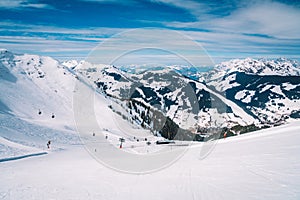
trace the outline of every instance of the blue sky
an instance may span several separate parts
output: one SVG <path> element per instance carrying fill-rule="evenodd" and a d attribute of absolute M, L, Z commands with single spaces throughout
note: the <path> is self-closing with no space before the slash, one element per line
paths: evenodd
<path fill-rule="evenodd" d="M 281 57 L 300 59 L 300 1 L 289 1 L 285 0 L 277 1 L 249 0 L 245 1 L 231 0 L 209 1 L 177 0 L 125 0 L 121 1 L 111 0 L 0 0 L 0 48 L 5 48 L 18 53 L 31 53 L 52 56 L 60 60 L 85 58 L 92 49 L 115 34 L 135 28 L 153 27 L 174 30 L 178 31 L 188 36 L 202 45 L 216 62 L 233 58 L 256 57 L 272 58 Z"/>

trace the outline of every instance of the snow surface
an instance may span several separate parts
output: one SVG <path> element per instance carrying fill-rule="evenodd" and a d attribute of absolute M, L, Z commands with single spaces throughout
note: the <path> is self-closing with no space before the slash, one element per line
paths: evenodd
<path fill-rule="evenodd" d="M 82 146 L 69 146 L 66 150 L 37 157 L 28 158 L 21 160 L 0 163 L 0 199 L 152 199 L 262 199 L 300 199 L 300 193 L 300 170 L 299 155 L 300 147 L 298 143 L 300 136 L 300 122 L 292 124 L 226 139 L 219 141 L 211 153 L 204 159 L 198 159 L 203 143 L 192 146 L 183 157 L 171 166 L 155 173 L 135 175 L 120 173 L 105 167 L 93 159 Z"/>
<path fill-rule="evenodd" d="M 275 86 L 271 84 L 267 84 L 269 85 L 264 86 L 264 88 L 261 88 L 263 89 L 258 92 L 262 93 L 269 90 L 271 88 Z"/>
<path fill-rule="evenodd" d="M 74 91 L 75 75 L 52 58 L 34 55 L 15 55 L 7 51 L 0 53 L 0 143 L 0 159 L 10 159 L 18 157 L 40 153 L 47 152 L 46 144 L 49 139 L 54 143 L 59 144 L 59 147 L 50 149 L 52 151 L 59 151 L 66 144 L 77 144 L 81 143 L 77 134 L 73 118 L 72 103 L 72 96 Z"/>
<path fill-rule="evenodd" d="M 67 60 L 69 61 L 65 61 L 61 64 L 71 69 L 77 66 L 79 63 L 77 60 Z"/>
<path fill-rule="evenodd" d="M 287 83 L 283 83 L 282 85 L 284 89 L 289 91 L 290 90 L 294 89 L 300 86 L 300 85 L 294 85 Z"/>
<path fill-rule="evenodd" d="M 237 92 L 237 94 L 235 96 L 236 99 L 239 100 L 240 100 L 245 103 L 250 103 L 255 93 L 255 91 L 245 90 Z"/>
<path fill-rule="evenodd" d="M 282 91 L 280 86 L 277 86 L 273 87 L 271 90 L 270 88 L 271 91 L 280 95 L 285 96 L 285 95 Z"/>

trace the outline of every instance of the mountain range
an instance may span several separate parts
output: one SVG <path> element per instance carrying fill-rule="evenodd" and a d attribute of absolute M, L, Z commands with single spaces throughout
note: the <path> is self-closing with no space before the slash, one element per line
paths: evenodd
<path fill-rule="evenodd" d="M 127 68 L 100 64 L 96 64 L 75 60 L 60 62 L 49 57 L 25 54 L 21 55 L 15 54 L 6 50 L 0 50 L 0 88 L 1 94 L 0 105 L 0 112 L 32 119 L 39 123 L 50 125 L 48 121 L 54 116 L 52 122 L 60 125 L 63 129 L 74 126 L 72 104 L 72 98 L 75 91 L 74 87 L 76 81 L 84 81 L 98 93 L 106 97 L 111 102 L 109 108 L 130 123 L 138 127 L 151 130 L 154 135 L 161 136 L 169 139 L 188 140 L 206 140 L 239 134 L 263 128 L 280 125 L 300 118 L 300 70 L 298 62 L 281 58 L 275 60 L 253 59 L 249 58 L 243 59 L 237 59 L 221 63 L 211 68 L 211 70 L 185 66 L 151 67 L 135 68 L 131 66 Z"/>
<path fill-rule="evenodd" d="M 82 62 L 71 67 L 79 74 L 85 77 L 106 95 L 112 98 L 114 102 L 122 105 L 112 109 L 117 112 L 129 121 L 143 127 L 152 129 L 154 133 L 158 133 L 170 139 L 174 137 L 170 132 L 177 132 L 181 128 L 192 133 L 212 135 L 209 130 L 213 128 L 221 129 L 216 137 L 222 137 L 226 132 L 226 135 L 233 135 L 272 126 L 280 125 L 299 118 L 300 78 L 299 80 L 300 70 L 296 61 L 284 59 L 268 60 L 247 58 L 242 60 L 237 59 L 221 63 L 208 72 L 192 67 L 182 67 L 176 66 L 149 68 L 145 71 L 145 66 L 141 69 L 136 68 L 137 73 L 132 73 L 132 69 L 120 68 L 112 66 L 100 66 Z M 157 111 L 164 116 L 162 120 L 155 121 Z M 168 125 L 164 126 L 157 121 L 161 121 Z"/>

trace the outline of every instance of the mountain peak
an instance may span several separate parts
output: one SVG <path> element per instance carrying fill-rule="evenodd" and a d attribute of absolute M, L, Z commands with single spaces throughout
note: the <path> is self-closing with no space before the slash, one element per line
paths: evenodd
<path fill-rule="evenodd" d="M 4 48 L 0 48 L 0 53 L 4 52 L 8 52 L 8 50 Z"/>
<path fill-rule="evenodd" d="M 291 76 L 300 76 L 300 69 L 298 63 L 295 61 L 284 58 L 279 58 L 274 60 L 264 59 L 260 59 L 247 58 L 243 59 L 235 59 L 228 61 L 223 62 L 216 66 L 217 71 L 234 72 L 236 71 L 241 72 L 245 72 L 246 74 L 265 75 Z"/>
<path fill-rule="evenodd" d="M 73 69 L 80 63 L 76 60 L 69 60 L 62 62 L 62 66 L 63 65 L 71 69 Z"/>

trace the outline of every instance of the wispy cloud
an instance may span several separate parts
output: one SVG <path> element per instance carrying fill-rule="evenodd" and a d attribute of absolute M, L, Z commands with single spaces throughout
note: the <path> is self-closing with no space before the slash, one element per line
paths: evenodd
<path fill-rule="evenodd" d="M 152 2 L 156 3 L 160 3 L 169 5 L 174 6 L 180 8 L 181 8 L 188 11 L 197 18 L 199 16 L 207 13 L 210 9 L 206 4 L 195 1 L 189 0 L 181 1 L 183 0 L 149 0 Z"/>
<path fill-rule="evenodd" d="M 6 21 L 3 22 L 0 22 L 0 31 L 19 33 L 25 33 L 27 34 L 32 33 L 43 34 L 41 33 L 50 34 L 48 35 L 54 34 L 59 35 L 59 34 L 67 36 L 69 35 L 76 36 L 82 36 L 89 37 L 94 36 L 101 37 L 105 36 L 110 37 L 113 35 L 127 29 L 119 28 L 114 28 L 98 27 L 80 28 L 76 28 L 62 27 L 47 25 L 40 25 L 26 24 L 14 22 Z"/>
<path fill-rule="evenodd" d="M 68 28 L 52 26 L 24 24 L 13 22 L 0 22 L 0 48 L 4 48 L 19 53 L 29 53 L 52 56 L 56 58 L 64 60 L 70 58 L 84 59 L 89 53 L 94 48 L 100 43 L 117 33 L 118 33 L 127 29 L 94 27 L 86 28 Z"/>
<path fill-rule="evenodd" d="M 109 23 L 97 24 L 97 20 L 106 22 L 107 18 L 102 19 L 101 13 L 97 13 L 98 8 L 94 10 L 91 21 L 96 22 L 90 25 L 78 24 L 67 25 L 50 20 L 45 23 L 31 23 L 27 21 L 23 22 L 20 18 L 0 20 L 0 46 L 18 52 L 28 52 L 58 57 L 62 55 L 85 56 L 101 42 L 108 40 L 114 35 L 130 29 L 122 27 L 122 22 L 127 23 L 125 27 L 150 26 L 175 30 L 184 34 L 201 44 L 211 56 L 225 58 L 253 56 L 274 56 L 299 57 L 300 47 L 300 7 L 293 4 L 282 3 L 274 1 L 265 1 L 251 0 L 247 1 L 229 0 L 214 1 L 208 2 L 192 0 L 147 0 L 143 1 L 131 0 L 118 1 L 114 0 L 75 0 L 77 9 L 79 5 L 102 7 L 103 3 L 107 8 L 120 8 L 115 4 L 122 4 L 121 11 L 124 5 L 133 7 L 125 12 L 130 15 L 116 15 L 112 12 Z M 70 7 L 60 4 L 51 5 L 34 0 L 1 0 L 0 9 L 12 9 L 14 14 L 16 10 L 20 13 L 25 9 L 42 9 L 46 12 L 53 12 L 52 8 L 66 9 Z M 141 13 L 136 16 L 130 12 L 137 8 L 148 10 L 148 6 L 154 10 L 158 8 L 163 9 L 156 13 Z M 149 40 L 159 41 L 163 45 L 172 45 L 170 40 L 164 40 L 164 37 L 158 38 L 148 34 Z M 81 21 L 80 15 L 65 14 L 64 17 L 71 17 L 67 22 L 76 22 L 77 18 Z M 122 28 L 109 28 L 105 26 L 115 22 L 121 26 L 110 26 Z M 187 44 L 178 41 L 174 41 L 178 46 Z M 77 14 L 78 10 L 74 9 L 67 12 Z M 173 18 L 168 15 L 178 14 L 179 18 Z M 126 21 L 119 21 L 121 17 L 126 17 Z M 140 43 L 137 35 L 135 42 Z M 161 18 L 155 15 L 160 14 Z M 166 9 L 166 13 L 161 13 Z"/>
<path fill-rule="evenodd" d="M 135 0 L 121 0 L 123 1 L 117 0 L 80 0 L 82 1 L 91 2 L 106 3 L 121 4 L 125 4 L 129 5 L 127 4 L 137 3 L 137 1 Z"/>
<path fill-rule="evenodd" d="M 15 53 L 26 53 L 50 56 L 60 60 L 77 59 L 85 59 L 85 58 L 94 47 L 95 49 L 95 43 L 81 42 L 76 41 L 56 40 L 51 40 L 43 38 L 37 37 L 28 37 L 4 36 L 0 36 L 0 48 L 4 48 L 12 51 Z"/>
<path fill-rule="evenodd" d="M 244 3 L 240 4 L 237 8 L 225 16 L 212 15 L 209 10 L 206 9 L 202 15 L 198 10 L 199 6 L 195 6 L 195 2 L 189 2 L 180 3 L 176 0 L 159 0 L 162 2 L 169 3 L 180 7 L 189 10 L 191 14 L 195 15 L 196 19 L 194 22 L 165 22 L 164 24 L 169 27 L 184 28 L 196 28 L 228 33 L 253 34 L 268 35 L 266 36 L 289 39 L 300 39 L 300 25 L 300 8 L 282 3 L 270 1 L 250 1 L 246 4 Z"/>
<path fill-rule="evenodd" d="M 0 36 L 0 46 L 18 52 L 28 52 L 52 56 L 59 58 L 61 55 L 65 55 L 63 59 L 69 55 L 84 57 L 98 45 L 107 40 L 111 40 L 112 35 L 131 29 L 109 28 L 88 28 L 84 29 L 64 28 L 52 26 L 32 25 L 20 24 L 9 22 L 2 22 L 0 25 L 0 31 L 13 32 L 13 35 L 4 35 Z M 206 49 L 210 55 L 216 58 L 220 56 L 225 57 L 252 56 L 274 55 L 290 57 L 295 57 L 297 53 L 290 52 L 299 52 L 300 39 L 281 39 L 272 37 L 268 37 L 254 34 L 241 34 L 237 32 L 203 31 L 180 30 L 178 31 L 196 41 Z M 158 42 L 163 46 L 174 46 L 174 41 L 165 39 L 159 36 L 155 37 L 150 34 L 142 37 L 148 37 L 148 43 L 151 43 L 151 41 Z M 177 38 L 175 44 L 179 48 L 187 45 L 185 41 L 181 42 Z M 142 43 L 144 41 L 139 41 L 139 37 L 137 34 L 134 38 L 135 43 L 140 43 L 140 47 L 148 47 Z M 105 50 L 107 53 L 111 51 L 116 51 L 116 46 L 107 46 Z M 130 44 L 122 44 L 124 48 L 130 47 Z M 122 47 L 119 43 L 117 51 Z"/>
<path fill-rule="evenodd" d="M 292 39 L 300 38 L 300 21 L 297 19 L 300 19 L 300 9 L 298 8 L 289 6 L 281 3 L 273 2 L 266 2 L 268 3 L 257 4 L 237 10 L 230 15 L 226 17 L 220 19 L 216 19 L 209 23 L 202 23 L 202 25 L 213 30 L 225 31 L 229 31 L 243 33 L 256 33 L 263 34 L 279 38 L 294 38 Z"/>
<path fill-rule="evenodd" d="M 47 9 L 54 9 L 54 7 L 48 4 L 41 3 L 31 0 L 1 0 L 0 3 L 0 9 L 19 9 L 30 8 Z"/>

